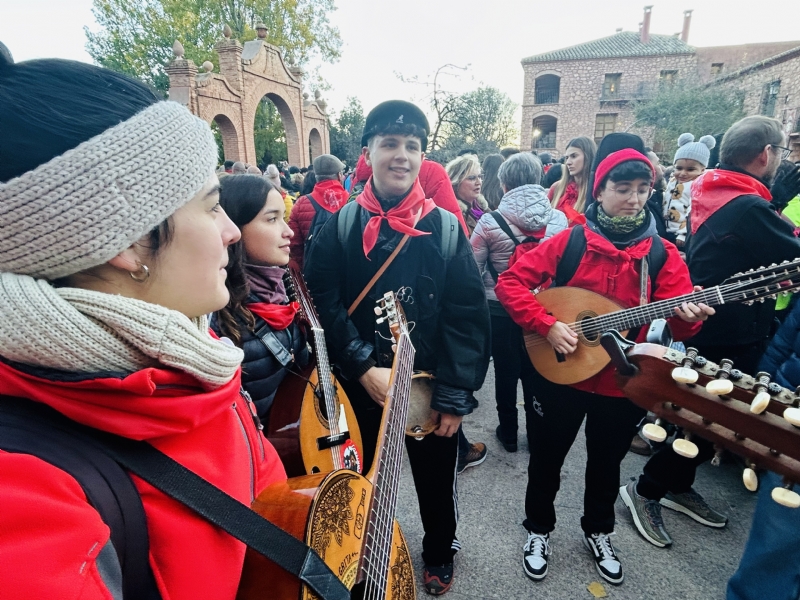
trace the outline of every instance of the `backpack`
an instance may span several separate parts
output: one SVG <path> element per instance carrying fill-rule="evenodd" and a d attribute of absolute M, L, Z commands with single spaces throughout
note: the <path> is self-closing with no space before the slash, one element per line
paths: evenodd
<path fill-rule="evenodd" d="M 306 239 L 304 243 L 304 256 L 308 256 L 312 245 L 316 238 L 316 236 L 325 224 L 333 214 L 327 210 L 321 207 L 311 194 L 305 196 L 310 202 L 315 212 L 315 214 L 311 222 Z"/>
<path fill-rule="evenodd" d="M 586 240 L 584 226 L 580 225 L 574 225 L 571 230 L 565 251 L 557 267 L 553 285 L 558 286 L 566 285 L 574 276 L 586 250 Z M 655 282 L 666 261 L 667 255 L 662 239 L 656 235 L 653 239 L 651 247 L 647 257 L 648 261 L 648 273 L 651 283 L 651 287 L 655 290 Z"/>
<path fill-rule="evenodd" d="M 507 222 L 497 210 L 489 213 L 494 219 L 502 230 L 510 239 L 514 244 L 515 248 L 510 257 L 508 263 L 508 268 L 512 267 L 519 259 L 522 255 L 538 246 L 547 229 L 543 228 L 533 236 L 527 236 L 520 242 L 510 228 Z M 495 283 L 497 283 L 499 275 L 490 258 L 486 262 L 487 269 L 490 273 Z"/>
<path fill-rule="evenodd" d="M 458 229 L 460 225 L 455 215 L 444 209 L 436 207 L 440 214 L 442 221 L 442 225 L 440 243 L 440 247 L 445 260 L 448 261 L 455 255 L 458 243 Z M 350 233 L 354 225 L 359 212 L 358 207 L 361 206 L 354 202 L 349 202 L 339 211 L 338 230 L 338 238 L 341 245 L 345 246 Z"/>

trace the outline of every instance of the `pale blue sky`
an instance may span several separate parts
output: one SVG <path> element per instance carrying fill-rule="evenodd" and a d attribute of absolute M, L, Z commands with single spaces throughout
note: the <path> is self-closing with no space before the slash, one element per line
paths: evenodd
<path fill-rule="evenodd" d="M 455 0 L 335 0 L 338 8 L 330 18 L 340 30 L 344 41 L 342 59 L 335 65 L 323 65 L 322 74 L 334 88 L 325 94 L 331 110 L 340 109 L 351 94 L 360 98 L 366 110 L 385 99 L 402 98 L 425 103 L 426 89 L 398 81 L 395 72 L 424 78 L 444 63 L 471 64 L 470 72 L 452 85 L 455 91 L 464 91 L 483 83 L 500 88 L 518 103 L 522 101 L 523 73 L 519 61 L 524 57 L 613 34 L 618 26 L 635 32 L 643 14 L 644 0 L 579 0 L 546 3 L 528 0 L 459 1 Z M 681 30 L 684 9 L 694 9 L 689 42 L 695 46 L 709 46 L 800 39 L 800 2 L 756 4 L 742 0 L 672 0 L 653 4 L 651 32 L 670 35 Z M 58 57 L 92 62 L 85 49 L 84 25 L 97 29 L 91 11 L 92 0 L 0 0 L 0 37 L 18 60 L 45 57 Z"/>

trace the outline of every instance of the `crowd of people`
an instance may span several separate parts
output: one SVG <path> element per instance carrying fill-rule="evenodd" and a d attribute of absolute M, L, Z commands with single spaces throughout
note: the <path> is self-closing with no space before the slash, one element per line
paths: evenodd
<path fill-rule="evenodd" d="M 120 491 L 126 481 L 145 526 L 127 534 L 144 546 L 146 559 L 137 568 L 130 545 L 120 544 L 119 528 L 84 473 L 104 469 L 97 446 L 81 444 L 88 429 L 143 443 L 248 506 L 269 485 L 286 480 L 284 467 L 264 432 L 284 380 L 315 359 L 295 303 L 288 300 L 283 275 L 289 263 L 303 272 L 321 321 L 335 375 L 352 404 L 362 436 L 362 473 L 374 463 L 395 352 L 388 324 L 375 324 L 374 302 L 393 291 L 403 305 L 416 352 L 414 369 L 436 374 L 430 403 L 437 429 L 430 436 L 404 437 L 423 525 L 423 589 L 435 596 L 451 590 L 458 542 L 458 474 L 485 461 L 487 445 L 466 440 L 461 422 L 477 407 L 476 394 L 493 364 L 498 440 L 504 452 L 520 451 L 516 385 L 521 381 L 529 465 L 524 510 L 523 572 L 536 582 L 548 575 L 562 465 L 584 422 L 587 452 L 581 534 L 602 579 L 616 586 L 624 582 L 623 565 L 612 544 L 618 495 L 643 539 L 660 548 L 672 544 L 661 508 L 678 511 L 711 528 L 728 523 L 693 487 L 698 467 L 714 455 L 714 445 L 696 437 L 699 455 L 685 459 L 665 445 L 643 447 L 637 430 L 649 417 L 619 390 L 612 365 L 574 385 L 553 384 L 532 367 L 522 333 L 538 332 L 560 356 L 576 352 L 578 334 L 549 313 L 530 291 L 563 286 L 593 291 L 625 307 L 674 298 L 743 271 L 800 257 L 800 167 L 786 160 L 789 152 L 780 121 L 748 116 L 715 137 L 685 134 L 661 154 L 672 159 L 667 170 L 639 136 L 623 133 L 571 139 L 560 156 L 508 148 L 482 158 L 468 148 L 445 166 L 424 158 L 430 130 L 425 113 L 412 103 L 392 99 L 375 107 L 365 119 L 361 158 L 350 170 L 334 155 L 316 156 L 311 167 L 216 162 L 217 147 L 209 126 L 178 103 L 161 101 L 143 84 L 106 69 L 69 61 L 43 60 L 18 63 L 0 53 L 0 338 L 0 588 L 8 598 L 235 598 L 246 547 L 213 516 L 188 509 L 183 499 L 124 471 L 107 484 L 111 496 L 131 500 Z M 726 357 L 749 375 L 763 369 L 789 389 L 800 385 L 800 303 L 785 299 L 744 306 L 681 303 L 668 321 L 673 335 L 715 363 Z M 800 589 L 800 516 L 772 502 L 762 485 L 750 539 L 727 591 L 727 600 L 797 600 Z M 620 487 L 620 463 L 634 446 L 651 455 L 638 479 Z M 30 433 L 52 422 L 53 436 Z M 642 342 L 644 329 L 629 336 Z"/>

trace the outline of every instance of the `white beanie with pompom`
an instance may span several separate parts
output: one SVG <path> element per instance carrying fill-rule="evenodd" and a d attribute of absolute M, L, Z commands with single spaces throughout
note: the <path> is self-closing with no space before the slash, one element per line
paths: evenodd
<path fill-rule="evenodd" d="M 709 135 L 702 136 L 698 142 L 694 142 L 694 135 L 690 133 L 684 133 L 679 137 L 678 142 L 679 147 L 674 157 L 673 164 L 680 159 L 687 159 L 694 160 L 700 163 L 704 168 L 707 167 L 710 159 L 710 150 L 714 148 L 716 144 L 715 138 Z"/>

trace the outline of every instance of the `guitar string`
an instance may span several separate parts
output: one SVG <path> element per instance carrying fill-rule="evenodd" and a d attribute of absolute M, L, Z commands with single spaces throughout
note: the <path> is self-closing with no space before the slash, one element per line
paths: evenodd
<path fill-rule="evenodd" d="M 747 294 L 752 293 L 756 298 L 759 293 L 774 291 L 768 286 L 759 287 L 743 292 L 735 292 L 739 288 L 743 287 L 743 283 L 735 283 L 724 286 L 718 286 L 690 294 L 645 305 L 604 314 L 577 322 L 566 324 L 574 331 L 587 337 L 615 328 L 630 329 L 647 323 L 658 318 L 670 316 L 669 311 L 675 308 L 675 301 L 689 301 L 698 299 L 712 306 L 736 299 L 748 298 Z M 546 337 L 542 336 L 529 342 L 528 347 L 540 345 L 547 343 Z M 775 292 L 787 291 L 800 287 L 800 283 L 779 287 Z M 724 301 L 720 303 L 720 294 Z"/>
<path fill-rule="evenodd" d="M 331 436 L 335 436 L 340 434 L 338 423 L 337 412 L 334 401 L 335 395 L 331 379 L 328 375 L 331 371 L 325 343 L 324 332 L 321 328 L 312 328 L 315 340 L 315 346 L 317 350 L 318 378 L 321 385 L 328 419 L 328 428 Z M 342 459 L 338 446 L 332 446 L 330 449 L 335 470 L 343 468 Z"/>
<path fill-rule="evenodd" d="M 384 595 L 388 579 L 388 567 L 390 558 L 394 524 L 394 510 L 396 506 L 396 496 L 399 485 L 399 474 L 402 463 L 402 435 L 398 435 L 397 431 L 405 432 L 401 422 L 402 413 L 407 411 L 409 384 L 408 380 L 414 365 L 409 368 L 407 359 L 410 343 L 400 343 L 398 349 L 398 358 L 403 369 L 397 371 L 397 376 L 400 394 L 392 394 L 388 409 L 390 413 L 387 417 L 387 434 L 390 443 L 384 445 L 379 458 L 381 466 L 376 483 L 376 500 L 371 523 L 375 523 L 374 536 L 367 532 L 373 543 L 368 545 L 370 552 L 367 562 L 368 570 L 369 598 L 374 598 L 378 595 Z M 399 399 L 405 400 L 399 405 L 395 401 Z"/>

